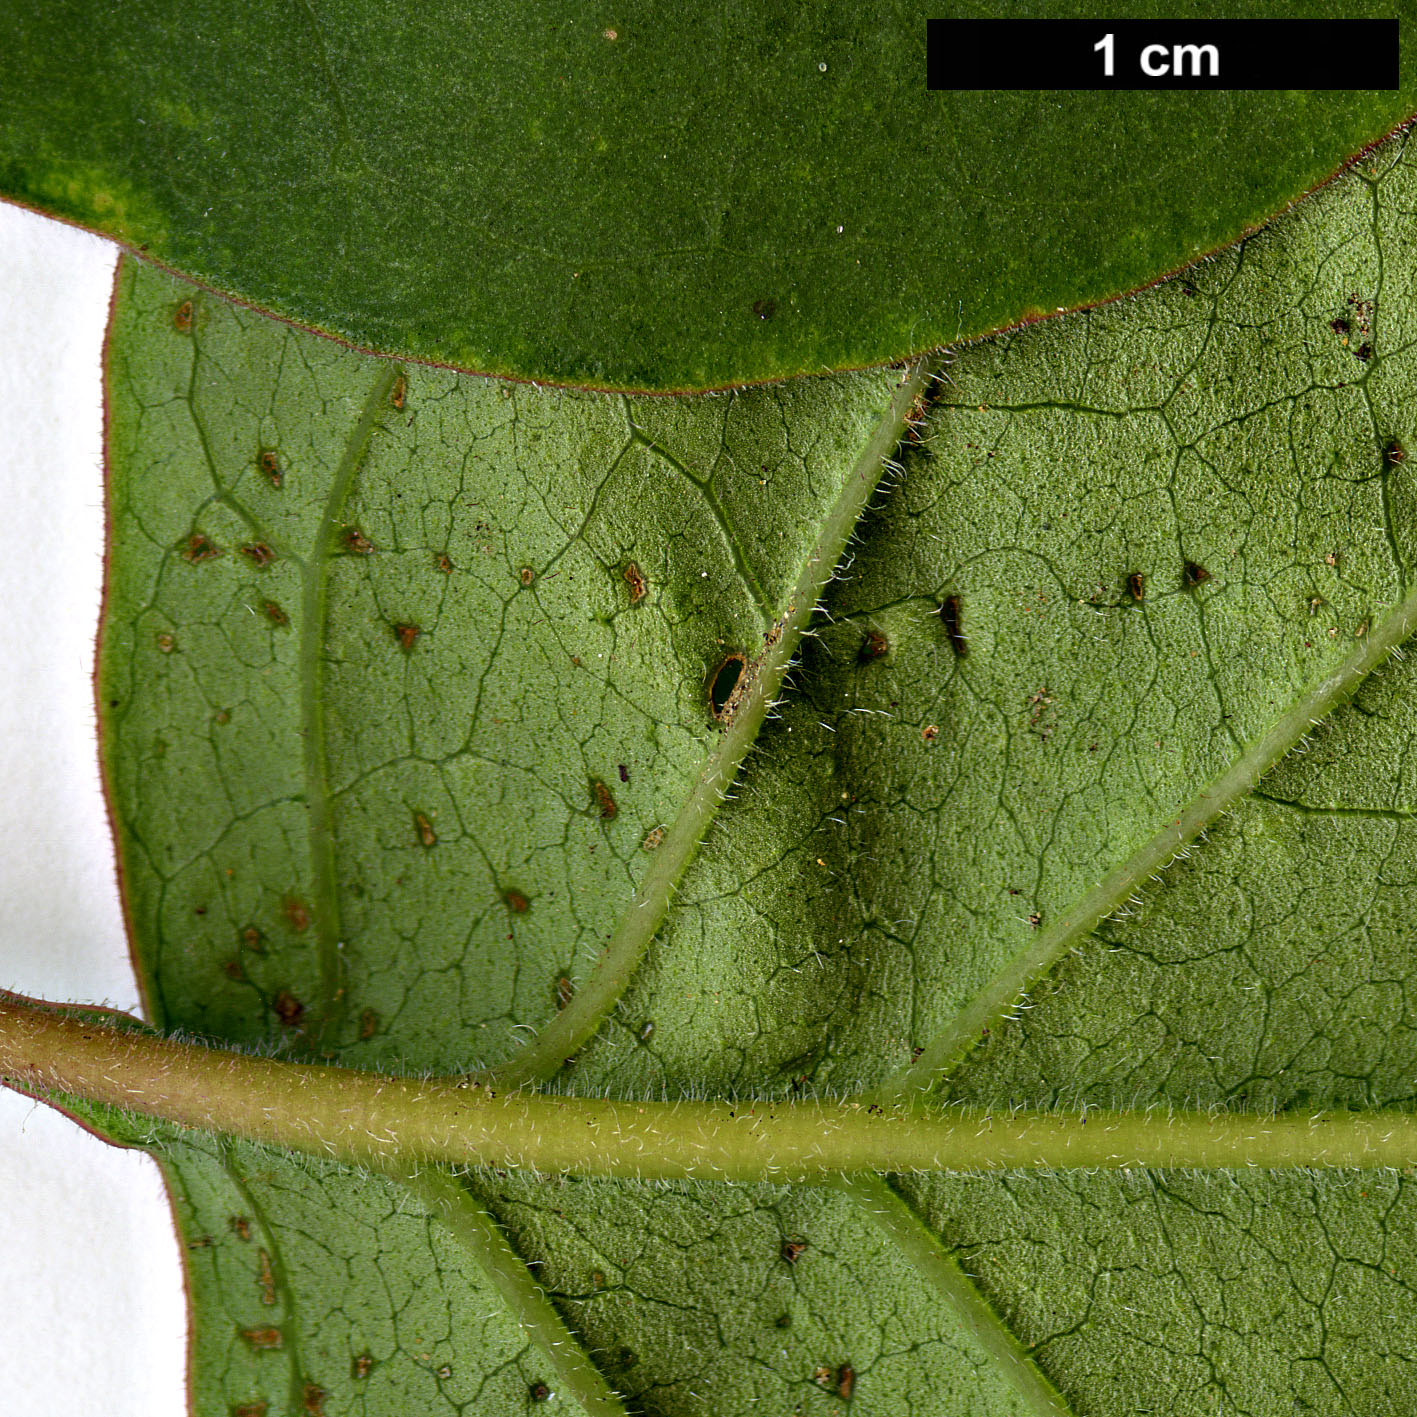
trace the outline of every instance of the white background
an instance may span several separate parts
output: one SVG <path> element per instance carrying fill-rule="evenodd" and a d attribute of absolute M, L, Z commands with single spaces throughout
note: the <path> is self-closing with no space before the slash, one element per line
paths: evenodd
<path fill-rule="evenodd" d="M 0 987 L 48 999 L 103 1003 L 140 1013 L 115 885 L 111 845 L 98 777 L 91 677 L 103 548 L 100 355 L 117 250 L 97 238 L 0 203 Z M 0 1089 L 0 1282 L 6 1310 L 0 1328 L 0 1403 L 8 1417 L 101 1413 L 106 1417 L 177 1417 L 185 1413 L 186 1321 L 178 1247 L 160 1174 L 147 1156 L 107 1146 L 49 1109 Z"/>

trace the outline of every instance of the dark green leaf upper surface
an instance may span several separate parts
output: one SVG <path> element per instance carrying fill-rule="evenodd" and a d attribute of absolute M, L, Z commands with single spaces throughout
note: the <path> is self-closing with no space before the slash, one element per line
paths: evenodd
<path fill-rule="evenodd" d="M 781 1094 L 885 1082 L 986 998 L 990 1028 L 943 1086 L 983 1104 L 1370 1106 L 1408 1103 L 1417 1059 L 1411 936 L 1414 721 L 1411 665 L 1382 665 L 1345 708 L 1320 710 L 1321 692 L 1413 597 L 1417 165 L 1398 139 L 1273 228 L 1135 301 L 992 341 L 960 354 L 848 557 L 784 699 L 686 876 L 645 966 L 563 1082 L 580 1090 Z M 533 391 L 354 355 L 129 262 L 109 348 L 112 549 L 101 675 L 106 760 L 139 956 L 166 1024 L 373 1065 L 451 1068 L 505 1056 L 583 983 L 715 739 L 707 684 L 727 653 L 760 644 L 889 400 L 895 375 L 850 376 L 672 403 Z M 651 1414 L 1018 1412 L 1389 1413 L 1415 1406 L 1407 1178 L 1261 1174 L 1208 1180 L 1162 1175 L 905 1178 L 894 1195 L 919 1238 L 893 1246 L 841 1192 L 477 1176 L 463 1188 L 469 1213 L 489 1211 L 626 1409 Z M 201 1417 L 261 1402 L 268 1417 L 348 1404 L 391 1416 L 532 1399 L 546 1348 L 517 1347 L 504 1260 L 475 1257 L 422 1202 L 381 1180 L 196 1139 L 165 1143 L 192 1254 Z M 1208 793 L 1227 806 L 1186 860 L 1155 863 L 1071 934 L 1078 904 Z M 937 1277 L 954 1255 L 1001 1318 L 982 1320 Z M 1254 786 L 1241 769 L 1283 724 L 1298 748 Z M 999 984 L 1028 959 L 1052 976 L 1022 1001 Z M 1003 1356 L 1031 1356 L 1063 1396 L 1021 1385 Z"/>
<path fill-rule="evenodd" d="M 0 192 L 108 234 L 218 289 L 365 347 L 511 376 L 621 388 L 697 388 L 880 363 L 1133 287 L 1241 235 L 1417 108 L 1410 63 L 1399 91 L 1363 91 L 1364 55 L 1334 54 L 1334 92 L 932 93 L 925 88 L 926 15 L 1015 14 L 1017 4 L 665 6 L 641 1 L 610 12 L 580 3 L 513 7 L 359 0 L 317 5 L 218 5 L 171 0 L 140 6 L 76 3 L 6 8 L 0 19 Z M 1188 13 L 1351 15 L 1342 0 L 1188 5 Z M 1382 0 L 1365 11 L 1414 19 L 1411 0 Z M 1044 7 L 1057 16 L 1097 12 L 1070 0 Z M 1148 0 L 1130 13 L 1172 15 L 1176 5 Z"/>

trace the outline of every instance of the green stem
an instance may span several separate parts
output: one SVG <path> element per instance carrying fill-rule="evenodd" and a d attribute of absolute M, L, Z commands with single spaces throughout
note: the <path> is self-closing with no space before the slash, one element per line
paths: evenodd
<path fill-rule="evenodd" d="M 921 1103 L 884 1106 L 861 1097 L 838 1101 L 651 1102 L 506 1092 L 456 1079 L 411 1079 L 251 1057 L 68 1018 L 55 1010 L 11 1000 L 0 1003 L 0 1078 L 30 1093 L 69 1094 L 184 1125 L 384 1169 L 391 1163 L 530 1168 L 543 1172 L 674 1180 L 805 1182 L 858 1173 L 1033 1168 L 1403 1167 L 1417 1164 L 1417 1113 L 1388 1112 L 1266 1116 L 1162 1111 L 1062 1113 L 945 1108 Z"/>
<path fill-rule="evenodd" d="M 588 1356 L 494 1220 L 456 1179 L 443 1170 L 417 1168 L 390 1163 L 379 1167 L 385 1174 L 403 1184 L 477 1261 L 524 1332 L 547 1357 L 564 1395 L 572 1397 L 588 1417 L 626 1417 L 625 1407 Z"/>
<path fill-rule="evenodd" d="M 863 512 L 880 481 L 885 463 L 900 443 L 910 410 L 933 376 L 930 361 L 921 360 L 901 380 L 882 419 L 853 468 L 798 577 L 785 610 L 766 635 L 763 651 L 746 667 L 733 698 L 731 716 L 690 795 L 664 837 L 596 967 L 567 1004 L 514 1059 L 480 1079 L 504 1088 L 549 1079 L 592 1038 L 624 993 L 666 915 L 674 890 L 718 811 L 781 688 L 783 677 L 799 646 L 803 634 Z"/>

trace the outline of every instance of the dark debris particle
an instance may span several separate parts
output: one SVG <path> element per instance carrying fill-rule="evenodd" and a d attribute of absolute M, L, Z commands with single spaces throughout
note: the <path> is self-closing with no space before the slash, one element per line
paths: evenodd
<path fill-rule="evenodd" d="M 775 1322 L 776 1327 L 783 1329 L 792 1327 L 792 1318 L 790 1313 L 785 1312 L 779 1316 Z"/>
<path fill-rule="evenodd" d="M 175 307 L 172 317 L 172 325 L 178 332 L 185 333 L 190 331 L 193 324 L 194 308 L 192 300 L 185 300 Z"/>
<path fill-rule="evenodd" d="M 618 764 L 617 769 L 619 780 L 623 783 L 628 784 L 630 780 L 628 766 L 624 764 Z"/>
<path fill-rule="evenodd" d="M 279 604 L 272 600 L 265 600 L 262 605 L 263 612 L 274 626 L 282 628 L 289 625 L 289 616 Z"/>
<path fill-rule="evenodd" d="M 595 805 L 602 820 L 612 820 L 618 815 L 618 806 L 608 786 L 601 779 L 594 779 L 591 783 L 591 791 Z"/>
<path fill-rule="evenodd" d="M 623 577 L 629 588 L 631 605 L 636 605 L 644 599 L 647 593 L 647 582 L 641 570 L 635 562 L 631 561 L 624 566 Z"/>
<path fill-rule="evenodd" d="M 940 731 L 937 725 L 929 724 L 922 728 L 921 733 L 922 742 L 931 743 L 937 741 L 940 735 Z"/>
<path fill-rule="evenodd" d="M 198 564 L 218 557 L 223 553 L 203 532 L 193 532 L 187 539 L 182 553 L 183 559 L 192 564 Z"/>
<path fill-rule="evenodd" d="M 867 663 L 883 658 L 889 653 L 890 645 L 887 635 L 877 630 L 870 630 L 866 636 L 860 648 L 858 656 L 860 662 Z"/>
<path fill-rule="evenodd" d="M 752 309 L 753 313 L 759 320 L 764 321 L 772 319 L 777 309 L 777 301 L 771 297 L 763 297 L 754 302 Z"/>
<path fill-rule="evenodd" d="M 1331 330 L 1338 336 L 1343 337 L 1347 336 L 1351 330 L 1351 326 L 1349 321 L 1345 317 L 1339 316 L 1329 322 Z"/>
<path fill-rule="evenodd" d="M 1407 455 L 1404 445 L 1396 438 L 1390 438 L 1385 445 L 1383 452 L 1383 463 L 1390 468 L 1399 466 L 1407 460 Z"/>
<path fill-rule="evenodd" d="M 799 1240 L 786 1240 L 781 1244 L 780 1255 L 781 1259 L 789 1265 L 795 1265 L 807 1247 L 806 1242 Z"/>
<path fill-rule="evenodd" d="M 341 540 L 346 550 L 352 554 L 361 555 L 370 555 L 374 550 L 373 545 L 358 526 L 351 526 L 344 530 Z"/>
<path fill-rule="evenodd" d="M 968 652 L 968 645 L 962 627 L 962 606 L 961 599 L 958 595 L 946 596 L 940 607 L 939 614 L 956 657 L 965 657 Z"/>
<path fill-rule="evenodd" d="M 1366 362 L 1371 359 L 1374 352 L 1371 342 L 1365 341 L 1356 348 L 1353 352 L 1355 357 L 1361 362 Z"/>
<path fill-rule="evenodd" d="M 276 559 L 275 554 L 270 546 L 262 542 L 255 542 L 239 548 L 241 554 L 247 559 L 258 569 L 265 569 Z"/>
<path fill-rule="evenodd" d="M 299 1026 L 305 1010 L 305 1005 L 290 991 L 282 989 L 276 995 L 273 1001 L 273 1008 L 283 1026 L 289 1028 L 295 1028 Z"/>
<path fill-rule="evenodd" d="M 543 1402 L 549 1400 L 551 1393 L 549 1386 L 543 1382 L 537 1382 L 530 1385 L 529 1394 L 530 1400 L 534 1402 Z"/>
<path fill-rule="evenodd" d="M 284 476 L 277 451 L 268 449 L 264 449 L 258 454 L 257 465 L 262 474 L 266 477 L 272 487 L 277 489 L 281 487 Z"/>
<path fill-rule="evenodd" d="M 421 627 L 411 623 L 403 622 L 396 624 L 392 627 L 394 637 L 403 651 L 407 653 L 411 651 L 422 632 Z"/>
<path fill-rule="evenodd" d="M 1183 569 L 1183 583 L 1186 589 L 1194 589 L 1211 579 L 1210 573 L 1199 563 L 1187 561 Z"/>
<path fill-rule="evenodd" d="M 420 843 L 424 848 L 430 848 L 435 845 L 438 839 L 430 819 L 424 814 L 420 812 L 414 812 L 413 817 L 415 829 Z"/>
<path fill-rule="evenodd" d="M 1128 574 L 1126 581 L 1127 590 L 1134 602 L 1140 603 L 1144 600 L 1145 592 L 1145 575 L 1137 570 Z"/>
<path fill-rule="evenodd" d="M 503 896 L 507 906 L 513 913 L 524 914 L 528 911 L 530 902 L 524 894 L 514 889 L 508 889 Z"/>
<path fill-rule="evenodd" d="M 747 666 L 746 656 L 740 652 L 735 651 L 726 655 L 714 669 L 707 682 L 707 692 L 712 716 L 720 722 L 724 721 L 725 714 Z"/>

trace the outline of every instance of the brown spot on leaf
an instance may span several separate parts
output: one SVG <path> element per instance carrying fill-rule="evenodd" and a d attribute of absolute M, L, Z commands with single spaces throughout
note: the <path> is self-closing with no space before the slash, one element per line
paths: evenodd
<path fill-rule="evenodd" d="M 231 1409 L 231 1417 L 266 1417 L 268 1406 L 264 1399 L 254 1402 L 234 1405 Z"/>
<path fill-rule="evenodd" d="M 253 925 L 248 925 L 241 933 L 242 945 L 256 953 L 264 953 L 264 948 L 262 932 Z"/>
<path fill-rule="evenodd" d="M 441 572 L 447 574 L 453 572 L 454 566 L 449 556 L 445 553 L 438 553 L 434 558 L 434 566 Z"/>
<path fill-rule="evenodd" d="M 505 903 L 511 911 L 517 914 L 525 914 L 529 909 L 529 900 L 525 895 L 514 889 L 508 889 L 504 895 Z"/>
<path fill-rule="evenodd" d="M 422 632 L 418 625 L 410 623 L 399 623 L 393 626 L 393 634 L 401 648 L 406 652 L 410 652 Z"/>
<path fill-rule="evenodd" d="M 302 933 L 308 929 L 310 924 L 310 916 L 308 907 L 298 896 L 288 895 L 282 899 L 282 911 L 293 930 L 297 933 Z"/>
<path fill-rule="evenodd" d="M 203 533 L 194 531 L 186 540 L 182 553 L 183 559 L 192 564 L 197 564 L 218 557 L 222 554 L 219 548 Z"/>
<path fill-rule="evenodd" d="M 805 1241 L 791 1239 L 783 1242 L 780 1251 L 780 1256 L 783 1261 L 794 1266 L 807 1247 Z"/>
<path fill-rule="evenodd" d="M 861 663 L 868 663 L 882 658 L 888 654 L 890 649 L 890 644 L 886 635 L 877 630 L 870 630 L 865 638 L 861 646 L 858 657 Z"/>
<path fill-rule="evenodd" d="M 373 545 L 358 526 L 351 526 L 344 530 L 341 540 L 346 550 L 352 554 L 361 555 L 370 555 L 374 550 Z"/>
<path fill-rule="evenodd" d="M 825 1388 L 830 1387 L 833 1382 L 833 1375 L 831 1369 L 824 1365 L 819 1365 L 813 1370 L 812 1379 L 818 1386 Z"/>
<path fill-rule="evenodd" d="M 1211 579 L 1210 573 L 1200 564 L 1193 562 L 1187 562 L 1183 569 L 1183 584 L 1188 589 L 1193 589 L 1197 587 Z"/>
<path fill-rule="evenodd" d="M 270 546 L 262 542 L 255 542 L 239 548 L 242 555 L 252 562 L 256 568 L 263 569 L 269 566 L 275 559 L 275 554 Z"/>
<path fill-rule="evenodd" d="M 735 695 L 747 669 L 747 658 L 743 653 L 735 651 L 724 656 L 709 676 L 706 689 L 712 716 L 725 725 L 730 722 Z"/>
<path fill-rule="evenodd" d="M 760 320 L 765 321 L 770 320 L 776 314 L 777 304 L 775 298 L 765 297 L 755 301 L 752 307 L 753 314 Z"/>
<path fill-rule="evenodd" d="M 562 976 L 556 980 L 556 1004 L 558 1011 L 563 1010 L 570 1002 L 574 992 L 572 982 L 568 977 Z"/>
<path fill-rule="evenodd" d="M 283 1348 L 283 1334 L 280 1328 L 271 1326 L 267 1327 L 240 1330 L 240 1335 L 254 1350 L 270 1350 Z"/>
<path fill-rule="evenodd" d="M 360 1354 L 353 1358 L 351 1364 L 351 1377 L 361 1380 L 367 1378 L 373 1369 L 374 1361 L 370 1354 Z"/>
<path fill-rule="evenodd" d="M 224 726 L 230 723 L 231 719 L 231 712 L 226 709 L 222 709 L 213 714 L 212 721 L 216 726 Z"/>
<path fill-rule="evenodd" d="M 222 967 L 225 974 L 230 978 L 237 981 L 241 980 L 243 976 L 243 970 L 240 961 L 234 959 L 224 962 Z"/>
<path fill-rule="evenodd" d="M 373 1008 L 365 1008 L 361 1014 L 360 1019 L 359 1037 L 360 1041 L 368 1041 L 376 1034 L 379 1024 L 379 1016 Z"/>
<path fill-rule="evenodd" d="M 519 571 L 518 576 L 520 583 L 523 587 L 530 587 L 533 583 L 535 579 L 535 573 L 532 567 L 528 566 L 522 566 Z"/>
<path fill-rule="evenodd" d="M 635 605 L 644 599 L 647 593 L 647 583 L 645 577 L 636 563 L 632 561 L 626 564 L 623 571 L 623 577 L 629 587 L 631 604 Z"/>
<path fill-rule="evenodd" d="M 601 779 L 593 779 L 591 783 L 591 792 L 600 816 L 603 820 L 612 820 L 618 815 L 618 807 L 608 786 Z"/>
<path fill-rule="evenodd" d="M 228 1225 L 238 1239 L 244 1242 L 249 1241 L 251 1236 L 250 1221 L 248 1217 L 240 1215 L 228 1216 Z"/>
<path fill-rule="evenodd" d="M 419 811 L 413 814 L 415 828 L 421 845 L 430 849 L 437 841 L 437 837 L 431 822 L 427 816 Z"/>
<path fill-rule="evenodd" d="M 649 831 L 642 844 L 642 849 L 646 851 L 653 851 L 660 845 L 664 837 L 664 827 L 656 826 Z"/>
<path fill-rule="evenodd" d="M 406 401 L 407 387 L 406 375 L 400 373 L 394 380 L 389 397 L 389 401 L 392 407 L 397 410 L 403 410 Z"/>
<path fill-rule="evenodd" d="M 326 1395 L 325 1390 L 316 1384 L 307 1382 L 303 1386 L 302 1401 L 305 1412 L 311 1417 L 325 1417 L 324 1406 Z"/>
<path fill-rule="evenodd" d="M 1365 341 L 1356 348 L 1353 352 L 1355 357 L 1361 362 L 1366 362 L 1373 356 L 1373 347 L 1371 342 Z"/>
<path fill-rule="evenodd" d="M 1142 572 L 1132 572 L 1127 576 L 1126 583 L 1128 592 L 1137 604 L 1143 601 L 1145 593 L 1145 578 Z"/>
<path fill-rule="evenodd" d="M 288 1028 L 295 1028 L 299 1026 L 305 1010 L 304 1004 L 290 991 L 282 989 L 277 993 L 273 1002 L 273 1007 L 282 1025 Z"/>
<path fill-rule="evenodd" d="M 194 308 L 192 300 L 185 300 L 176 306 L 172 316 L 173 327 L 179 332 L 186 333 L 190 331 L 193 324 Z"/>
<path fill-rule="evenodd" d="M 837 1393 L 843 1400 L 850 1400 L 853 1394 L 856 1375 L 853 1367 L 849 1364 L 844 1364 L 839 1368 L 837 1376 Z"/>
<path fill-rule="evenodd" d="M 156 638 L 156 644 L 160 651 L 165 654 L 171 654 L 176 647 L 176 638 L 170 633 L 164 632 L 158 634 Z"/>
<path fill-rule="evenodd" d="M 925 726 L 921 732 L 922 740 L 927 743 L 932 743 L 939 739 L 940 731 L 937 725 L 931 724 Z"/>
<path fill-rule="evenodd" d="M 1403 464 L 1407 459 L 1407 453 L 1403 444 L 1396 437 L 1388 440 L 1384 447 L 1383 458 L 1385 465 L 1390 468 Z"/>
<path fill-rule="evenodd" d="M 547 1401 L 551 1395 L 551 1390 L 545 1382 L 537 1382 L 530 1385 L 529 1392 L 530 1401 L 539 1402 Z"/>
<path fill-rule="evenodd" d="M 275 1283 L 269 1253 L 262 1247 L 259 1251 L 259 1274 L 256 1282 L 261 1291 L 261 1301 L 264 1305 L 273 1306 L 276 1302 Z"/>
<path fill-rule="evenodd" d="M 273 625 L 277 627 L 286 627 L 289 623 L 289 617 L 280 605 L 272 600 L 265 600 L 262 605 L 262 610 Z"/>
<path fill-rule="evenodd" d="M 257 465 L 262 475 L 266 477 L 272 487 L 278 489 L 282 486 L 284 476 L 277 451 L 269 449 L 263 449 L 257 456 Z"/>

